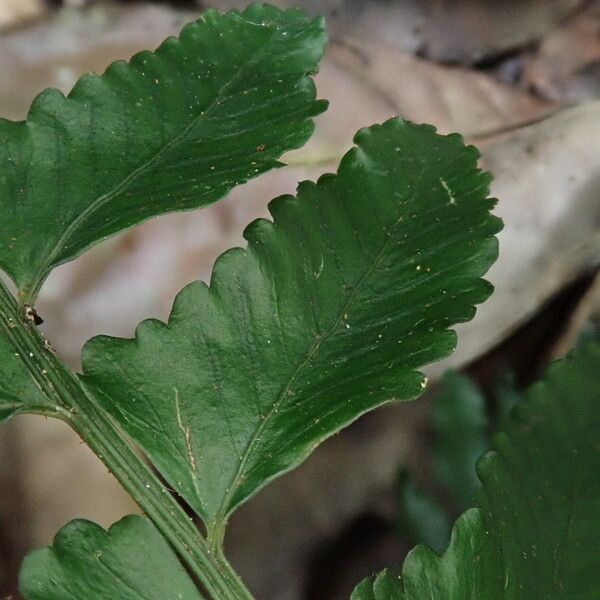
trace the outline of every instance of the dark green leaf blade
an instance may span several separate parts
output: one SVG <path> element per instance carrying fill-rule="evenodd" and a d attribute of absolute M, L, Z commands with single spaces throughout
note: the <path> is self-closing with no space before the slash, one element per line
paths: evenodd
<path fill-rule="evenodd" d="M 600 345 L 592 344 L 575 351 L 572 357 L 552 365 L 544 379 L 529 389 L 522 404 L 518 404 L 512 413 L 514 423 L 495 439 L 497 453 L 486 455 L 478 466 L 482 483 L 480 502 L 486 524 L 501 543 L 503 553 L 511 558 L 510 569 L 512 576 L 505 585 L 509 592 L 531 598 L 542 589 L 548 598 L 595 598 L 600 587 L 600 554 L 597 549 L 600 536 L 600 480 L 598 473 L 600 462 Z M 523 541 L 523 532 L 515 541 L 513 531 L 520 532 L 533 531 L 528 547 Z"/>
<path fill-rule="evenodd" d="M 283 11 L 267 5 L 253 5 L 241 13 L 234 11 L 223 15 L 211 10 L 182 30 L 180 37 L 167 39 L 156 52 L 141 52 L 128 62 L 114 62 L 102 76 L 84 75 L 66 98 L 56 90 L 46 90 L 33 102 L 26 122 L 0 121 L 0 266 L 11 276 L 29 302 L 33 299 L 47 274 L 57 265 L 74 258 L 89 246 L 125 228 L 162 213 L 199 207 L 218 200 L 236 185 L 278 165 L 277 158 L 287 150 L 302 146 L 314 130 L 311 118 L 324 110 L 324 103 L 315 100 L 315 87 L 309 74 L 315 72 L 327 38 L 322 20 L 310 21 L 298 11 Z"/>
<path fill-rule="evenodd" d="M 201 600 L 202 597 L 181 565 L 176 555 L 148 519 L 131 514 L 118 522 L 107 531 L 92 522 L 81 520 L 72 521 L 58 532 L 52 546 L 35 551 L 26 557 L 21 568 L 19 587 L 26 600 L 105 600 L 109 598 L 117 600 Z"/>
<path fill-rule="evenodd" d="M 235 249 L 223 254 L 215 265 L 210 288 L 199 281 L 188 286 L 177 297 L 168 325 L 153 320 L 140 324 L 134 341 L 97 337 L 84 347 L 84 380 L 101 402 L 145 450 L 168 481 L 209 524 L 222 521 L 237 506 L 273 478 L 299 464 L 317 444 L 369 410 L 391 400 L 415 398 L 423 391 L 424 377 L 415 369 L 449 354 L 455 346 L 455 334 L 447 327 L 472 318 L 477 304 L 488 298 L 492 287 L 481 278 L 496 257 L 499 220 L 489 214 L 495 202 L 486 198 L 490 176 L 477 169 L 478 150 L 464 146 L 459 135 L 441 136 L 432 128 L 394 119 L 356 134 L 357 146 L 343 158 L 338 173 L 323 176 L 318 183 L 301 182 L 297 198 L 285 196 L 269 205 L 274 221 L 258 220 L 246 228 L 247 250 Z"/>
<path fill-rule="evenodd" d="M 457 373 L 447 372 L 444 376 L 440 393 L 435 397 L 432 414 L 432 421 L 434 432 L 432 467 L 437 480 L 447 487 L 455 504 L 457 514 L 474 505 L 479 482 L 475 468 L 477 461 L 490 447 L 488 428 L 489 423 L 486 413 L 485 399 L 480 391 L 470 379 Z"/>
<path fill-rule="evenodd" d="M 479 508 L 467 511 L 457 520 L 448 549 L 441 558 L 425 546 L 419 546 L 409 554 L 393 595 L 382 596 L 376 600 L 395 598 L 403 600 L 479 600 L 483 598 L 511 600 L 594 600 L 600 587 L 600 554 L 597 549 L 600 536 L 600 481 L 597 474 L 600 461 L 600 345 L 592 344 L 578 350 L 570 357 L 551 366 L 544 380 L 530 388 L 523 402 L 514 410 L 507 429 L 495 438 L 496 450 L 484 456 L 477 467 L 483 484 L 479 492 Z M 352 600 L 372 600 L 373 582 L 362 582 Z"/>
<path fill-rule="evenodd" d="M 398 588 L 398 576 L 389 570 L 385 570 L 380 573 L 372 580 L 365 580 L 358 585 L 351 596 L 351 600 L 402 600 L 403 597 Z"/>

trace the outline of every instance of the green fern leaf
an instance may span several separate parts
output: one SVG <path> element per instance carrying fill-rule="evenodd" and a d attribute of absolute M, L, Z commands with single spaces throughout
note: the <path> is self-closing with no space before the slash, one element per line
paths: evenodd
<path fill-rule="evenodd" d="M 179 562 L 175 554 L 148 519 L 130 514 L 106 531 L 92 522 L 81 520 L 72 521 L 58 532 L 52 546 L 34 551 L 25 559 L 20 572 L 20 591 L 27 600 L 159 600 L 203 600 L 201 595 Z"/>
<path fill-rule="evenodd" d="M 386 572 L 359 585 L 352 596 L 352 600 L 480 600 L 594 600 L 600 588 L 600 555 L 597 551 L 600 534 L 600 481 L 597 474 L 600 461 L 600 400 L 598 374 L 600 370 L 600 345 L 591 344 L 579 350 L 571 357 L 552 365 L 543 381 L 533 386 L 513 413 L 505 431 L 495 438 L 496 451 L 486 454 L 479 462 L 478 469 L 482 484 L 479 493 L 479 507 L 466 512 L 456 522 L 449 547 L 441 557 L 425 546 L 419 546 L 408 555 L 399 578 Z"/>
<path fill-rule="evenodd" d="M 315 72 L 326 41 L 323 20 L 310 21 L 298 11 L 283 11 L 267 5 L 253 5 L 241 13 L 234 11 L 221 15 L 212 10 L 182 30 L 180 37 L 167 39 L 155 52 L 140 52 L 128 62 L 114 62 L 101 77 L 91 74 L 83 76 L 66 98 L 53 88 L 35 98 L 25 122 L 0 121 L 0 266 L 14 279 L 25 301 L 32 303 L 44 279 L 54 267 L 76 257 L 88 247 L 125 228 L 159 214 L 207 205 L 223 197 L 232 187 L 278 165 L 277 158 L 287 150 L 303 145 L 314 130 L 311 118 L 323 111 L 326 103 L 315 101 L 315 88 L 309 74 Z"/>
<path fill-rule="evenodd" d="M 430 126 L 418 126 L 398 119 L 358 132 L 355 147 L 343 158 L 337 175 L 324 175 L 317 183 L 301 182 L 297 197 L 283 196 L 270 204 L 273 221 L 257 220 L 244 231 L 249 248 L 227 251 L 215 264 L 210 287 L 198 281 L 185 288 L 176 300 L 168 325 L 152 320 L 140 324 L 135 341 L 98 337 L 84 347 L 84 383 L 148 454 L 160 472 L 210 526 L 218 528 L 235 508 L 276 476 L 296 466 L 321 442 L 363 413 L 390 400 L 415 398 L 423 391 L 424 377 L 416 369 L 451 353 L 457 338 L 449 326 L 473 318 L 476 304 L 488 298 L 492 287 L 480 278 L 496 257 L 499 220 L 489 214 L 495 202 L 486 198 L 490 175 L 477 170 L 477 149 L 464 146 L 459 135 L 439 136 Z"/>

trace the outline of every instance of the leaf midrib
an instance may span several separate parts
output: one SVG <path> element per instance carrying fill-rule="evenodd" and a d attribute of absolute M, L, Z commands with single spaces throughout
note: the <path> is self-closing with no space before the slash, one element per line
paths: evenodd
<path fill-rule="evenodd" d="M 392 225 L 390 234 L 373 260 L 340 309 L 339 314 L 330 328 L 325 334 L 321 335 L 317 341 L 311 345 L 304 358 L 298 365 L 290 376 L 287 383 L 282 390 L 264 418 L 260 420 L 251 437 L 242 456 L 239 467 L 227 488 L 228 491 L 220 505 L 213 522 L 222 525 L 233 508 L 228 506 L 236 492 L 243 477 L 245 467 L 249 460 L 264 429 L 277 411 L 292 387 L 298 374 L 306 367 L 318 352 L 322 344 L 333 335 L 343 321 L 343 317 L 363 284 L 373 273 L 381 260 L 387 249 L 399 224 L 404 220 L 401 214 Z"/>
<path fill-rule="evenodd" d="M 152 156 L 107 192 L 99 196 L 71 222 L 49 253 L 30 283 L 30 291 L 26 293 L 28 303 L 33 304 L 42 284 L 54 266 L 54 261 L 60 254 L 74 233 L 87 218 L 108 203 L 157 162 L 172 148 L 185 138 L 190 131 L 204 120 L 208 119 L 211 113 L 224 99 L 230 87 L 239 80 L 246 69 L 260 59 L 267 48 L 280 31 L 276 26 L 271 35 L 234 74 L 223 86 L 215 98 L 207 108 L 195 117 L 191 121 L 181 132 L 163 146 Z M 247 21 L 258 26 L 259 24 L 252 21 Z"/>

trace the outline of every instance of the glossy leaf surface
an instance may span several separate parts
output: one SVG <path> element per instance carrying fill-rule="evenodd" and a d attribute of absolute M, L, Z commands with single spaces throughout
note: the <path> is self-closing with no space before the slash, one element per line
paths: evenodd
<path fill-rule="evenodd" d="M 597 551 L 600 534 L 600 481 L 597 474 L 600 461 L 600 345 L 592 344 L 579 350 L 569 358 L 552 365 L 543 381 L 533 386 L 515 411 L 506 430 L 495 438 L 495 451 L 484 456 L 478 466 L 482 486 L 479 492 L 479 508 L 467 511 L 457 520 L 448 550 L 440 558 L 426 546 L 418 546 L 406 559 L 400 579 L 396 578 L 381 594 L 376 594 L 377 580 L 363 582 L 352 595 L 353 600 L 422 600 L 479 600 L 483 598 L 510 600 L 594 600 L 600 587 L 600 556 Z M 390 578 L 384 574 L 380 577 L 390 583 Z"/>
<path fill-rule="evenodd" d="M 404 597 L 399 585 L 399 575 L 393 573 L 389 570 L 385 570 L 380 573 L 372 580 L 365 580 L 358 585 L 351 596 L 351 600 L 403 600 Z"/>
<path fill-rule="evenodd" d="M 415 398 L 426 385 L 417 368 L 451 353 L 457 338 L 449 326 L 473 318 L 476 304 L 488 298 L 492 287 L 480 278 L 496 257 L 499 221 L 489 213 L 495 202 L 486 198 L 490 176 L 477 169 L 478 150 L 464 146 L 459 135 L 441 136 L 432 128 L 395 119 L 359 132 L 355 139 L 357 146 L 346 154 L 336 175 L 326 174 L 317 183 L 301 182 L 297 197 L 280 197 L 269 205 L 273 221 L 257 220 L 246 229 L 247 249 L 233 249 L 217 259 L 210 286 L 197 281 L 178 295 L 168 324 L 152 320 L 140 324 L 134 340 L 97 337 L 84 348 L 84 379 L 107 409 L 148 454 L 166 479 L 208 523 L 222 522 L 233 509 L 276 476 L 298 465 L 316 445 L 367 411 L 390 400 Z"/>
<path fill-rule="evenodd" d="M 81 520 L 72 521 L 58 532 L 52 546 L 35 551 L 24 560 L 20 575 L 20 591 L 27 600 L 105 600 L 109 598 L 117 600 L 203 600 L 201 596 L 169 546 L 147 518 L 130 515 L 115 524 L 107 531 L 92 522 Z"/>
<path fill-rule="evenodd" d="M 284 151 L 303 145 L 313 131 L 312 117 L 324 110 L 324 103 L 315 101 L 315 88 L 309 74 L 314 72 L 323 52 L 326 37 L 322 20 L 310 21 L 298 11 L 283 12 L 267 5 L 253 5 L 241 13 L 234 11 L 223 15 L 210 11 L 182 30 L 180 37 L 167 39 L 156 52 L 140 52 L 128 62 L 115 62 L 101 75 L 84 75 L 66 98 L 58 90 L 48 89 L 35 99 L 25 122 L 0 121 L 0 266 L 11 276 L 31 304 L 42 282 L 54 267 L 77 256 L 89 246 L 125 228 L 162 213 L 199 207 L 220 199 L 234 186 L 280 164 L 276 160 Z"/>

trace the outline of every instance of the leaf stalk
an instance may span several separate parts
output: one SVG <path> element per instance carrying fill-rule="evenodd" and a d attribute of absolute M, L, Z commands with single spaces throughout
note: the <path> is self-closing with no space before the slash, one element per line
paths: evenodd
<path fill-rule="evenodd" d="M 33 322 L 27 319 L 23 309 L 4 284 L 0 280 L 0 330 L 37 384 L 45 398 L 36 413 L 58 418 L 70 425 L 105 465 L 172 546 L 212 600 L 252 600 L 252 596 L 224 557 L 220 548 L 212 548 L 179 504 L 137 452 L 116 424 L 99 406 L 77 378 L 48 346 L 45 339 Z"/>

